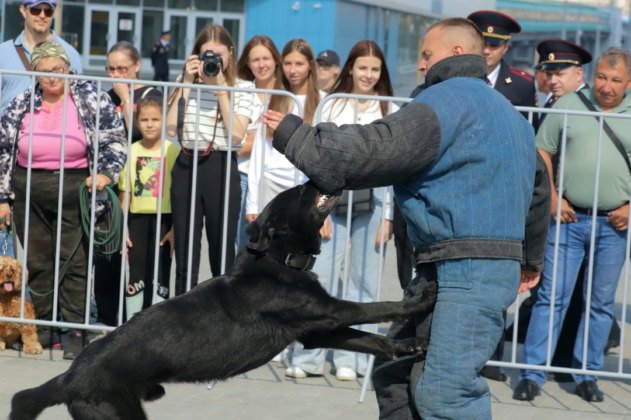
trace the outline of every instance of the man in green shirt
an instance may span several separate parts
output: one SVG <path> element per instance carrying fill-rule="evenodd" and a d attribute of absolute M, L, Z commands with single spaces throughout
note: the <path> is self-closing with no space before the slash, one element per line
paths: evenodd
<path fill-rule="evenodd" d="M 626 257 L 626 245 L 631 177 L 625 158 L 608 135 L 603 132 L 599 151 L 599 121 L 592 116 L 568 115 L 566 127 L 563 114 L 549 114 L 537 133 L 537 147 L 548 167 L 549 174 L 553 174 L 551 158 L 565 147 L 565 161 L 559 168 L 559 182 L 563 188 L 562 193 L 552 187 L 552 216 L 560 222 L 558 257 L 555 264 L 555 240 L 557 233 L 556 221 L 552 221 L 548 236 L 542 281 L 533 310 L 524 347 L 524 362 L 531 365 L 546 365 L 547 354 L 550 302 L 554 295 L 552 341 L 552 351 L 556 346 L 560 327 L 574 288 L 581 264 L 593 251 L 591 293 L 589 317 L 589 336 L 586 349 L 582 346 L 587 313 L 582 314 L 574 350 L 573 367 L 580 368 L 584 360 L 588 370 L 601 370 L 604 360 L 604 350 L 613 320 L 614 299 L 618 280 Z M 631 98 L 626 96 L 626 90 L 631 88 L 631 53 L 621 49 L 609 49 L 598 59 L 593 88 L 576 93 L 569 93 L 558 99 L 554 108 L 582 111 L 588 110 L 580 96 L 582 92 L 598 111 L 614 114 L 631 114 Z M 519 400 L 533 400 L 546 380 L 546 371 L 523 370 L 512 398 Z M 595 375 L 572 375 L 577 385 L 576 394 L 590 403 L 604 401 L 603 393 L 598 388 Z M 604 118 L 620 141 L 628 158 L 631 151 L 631 132 L 624 127 L 629 125 L 629 120 L 617 118 Z M 591 245 L 590 240 L 593 222 L 595 225 L 595 241 Z M 564 128 L 567 136 L 565 145 L 561 144 Z M 553 177 L 549 180 L 555 188 Z M 556 212 L 560 200 L 560 212 Z M 556 269 L 556 281 L 552 283 Z"/>

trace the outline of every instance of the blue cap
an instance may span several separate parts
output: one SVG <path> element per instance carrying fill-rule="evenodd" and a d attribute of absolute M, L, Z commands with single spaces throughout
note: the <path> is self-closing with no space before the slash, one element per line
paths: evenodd
<path fill-rule="evenodd" d="M 21 4 L 29 8 L 36 6 L 43 3 L 48 4 L 52 9 L 56 8 L 57 4 L 57 0 L 22 0 Z"/>

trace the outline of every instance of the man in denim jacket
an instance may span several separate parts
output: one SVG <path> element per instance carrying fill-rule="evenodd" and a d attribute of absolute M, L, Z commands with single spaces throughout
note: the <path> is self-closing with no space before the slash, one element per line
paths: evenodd
<path fill-rule="evenodd" d="M 397 412 L 381 413 L 399 419 L 416 417 L 415 408 L 423 419 L 448 418 L 492 418 L 488 386 L 478 373 L 492 354 L 503 327 L 502 313 L 514 300 L 519 290 L 526 290 L 538 281 L 548 220 L 549 188 L 545 179 L 545 167 L 538 164 L 532 127 L 503 96 L 485 83 L 486 63 L 483 54 L 484 41 L 477 27 L 467 19 L 451 18 L 432 25 L 426 33 L 419 67 L 426 75 L 426 88 L 405 108 L 371 124 L 336 126 L 327 122 L 312 128 L 296 116 L 283 117 L 272 111 L 265 113 L 265 121 L 275 129 L 274 145 L 326 193 L 394 184 L 397 200 L 408 223 L 409 236 L 416 250 L 417 262 L 430 267 L 439 286 L 438 296 L 431 323 L 430 342 L 423 374 L 418 382 L 408 384 L 415 401 Z M 540 213 L 526 219 L 530 208 Z M 539 186 L 533 199 L 533 189 L 536 179 Z"/>

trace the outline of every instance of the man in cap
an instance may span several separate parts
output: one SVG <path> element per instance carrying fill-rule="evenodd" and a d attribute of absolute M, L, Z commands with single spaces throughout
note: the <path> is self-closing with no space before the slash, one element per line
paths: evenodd
<path fill-rule="evenodd" d="M 550 108 L 562 96 L 568 93 L 575 92 L 586 87 L 583 77 L 583 65 L 591 62 L 592 58 L 591 54 L 581 47 L 568 41 L 557 39 L 549 39 L 541 41 L 536 48 L 539 55 L 539 64 L 541 68 L 546 74 L 550 94 L 543 108 Z M 540 125 L 546 117 L 547 113 L 542 113 L 537 124 Z"/>
<path fill-rule="evenodd" d="M 524 71 L 510 65 L 504 60 L 504 56 L 508 50 L 512 33 L 519 33 L 521 29 L 520 25 L 511 17 L 502 13 L 494 11 L 482 10 L 471 13 L 467 18 L 475 23 L 484 35 L 485 45 L 484 52 L 487 63 L 487 77 L 490 85 L 501 93 L 515 106 L 536 106 L 536 92 L 532 76 Z"/>
<path fill-rule="evenodd" d="M 169 81 L 169 62 L 168 64 L 169 45 L 171 37 L 171 30 L 165 30 L 161 32 L 161 37 L 154 45 L 151 55 L 151 61 L 154 68 L 154 81 Z"/>
<path fill-rule="evenodd" d="M 340 60 L 338 55 L 335 51 L 329 50 L 324 50 L 317 55 L 316 60 L 316 65 L 318 84 L 319 89 L 329 93 L 332 89 L 337 78 L 340 72 Z"/>
<path fill-rule="evenodd" d="M 484 53 L 487 64 L 487 75 L 488 83 L 505 97 L 515 106 L 536 106 L 536 92 L 533 77 L 524 71 L 510 65 L 504 60 L 504 56 L 508 50 L 512 33 L 519 33 L 521 29 L 520 25 L 511 17 L 500 12 L 484 10 L 471 13 L 467 18 L 475 23 L 483 34 L 485 43 Z M 498 366 L 485 366 L 479 373 L 488 379 L 500 381 L 505 381 L 508 377 Z M 504 349 L 504 337 L 501 337 L 495 351 L 489 360 L 502 361 Z M 523 117 L 529 117 L 526 112 Z"/>
<path fill-rule="evenodd" d="M 54 40 L 63 46 L 70 59 L 70 68 L 79 74 L 82 70 L 80 55 L 73 47 L 51 31 L 53 17 L 58 0 L 22 0 L 19 10 L 24 20 L 24 29 L 17 38 L 3 42 L 0 46 L 0 56 L 2 60 L 1 68 L 7 70 L 21 71 L 30 70 L 31 52 L 36 45 L 45 41 Z M 31 77 L 7 74 L 2 74 L 2 95 L 0 99 L 0 110 L 5 108 L 14 97 L 28 89 L 31 81 Z"/>
<path fill-rule="evenodd" d="M 542 280 L 533 309 L 524 346 L 524 362 L 530 365 L 546 365 L 548 340 L 552 340 L 552 352 L 556 347 L 562 322 L 576 284 L 580 267 L 588 260 L 592 278 L 591 285 L 586 273 L 585 286 L 581 291 L 585 297 L 590 292 L 589 311 L 589 333 L 585 349 L 583 343 L 587 313 L 583 309 L 573 352 L 573 367 L 580 368 L 584 362 L 587 370 L 601 370 L 604 363 L 604 352 L 613 322 L 615 294 L 621 271 L 627 258 L 626 247 L 631 179 L 631 167 L 626 150 L 631 150 L 631 135 L 624 119 L 608 118 L 604 120 L 605 132 L 599 135 L 601 121 L 593 116 L 567 115 L 567 125 L 563 114 L 549 114 L 541 126 L 536 136 L 538 149 L 552 175 L 552 156 L 559 153 L 563 133 L 567 136 L 562 194 L 554 186 L 554 177 L 550 175 L 552 190 L 552 215 L 560 224 L 557 233 L 557 221 L 553 220 L 549 229 Z M 613 47 L 604 52 L 597 62 L 593 87 L 565 94 L 556 101 L 555 108 L 582 111 L 591 110 L 613 114 L 631 114 L 631 99 L 625 93 L 631 86 L 631 52 Z M 513 399 L 531 402 L 536 397 L 546 380 L 546 371 L 525 369 L 520 373 L 520 381 L 514 390 Z M 573 374 L 577 395 L 589 402 L 601 402 L 605 398 L 597 385 L 595 375 Z M 580 66 L 588 57 L 573 51 L 553 49 L 544 58 L 543 64 Z M 552 335 L 548 337 L 551 297 L 554 296 Z M 595 228 L 595 241 L 591 243 L 592 228 Z M 597 181 L 599 182 L 596 197 L 593 191 Z M 559 240 L 557 252 L 554 240 L 558 235 Z M 559 199 L 561 211 L 557 214 Z M 601 156 L 599 163 L 595 156 Z"/>

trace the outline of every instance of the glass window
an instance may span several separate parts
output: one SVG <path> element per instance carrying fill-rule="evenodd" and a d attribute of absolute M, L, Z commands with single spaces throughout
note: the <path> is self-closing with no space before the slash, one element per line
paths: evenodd
<path fill-rule="evenodd" d="M 135 34 L 137 22 L 137 14 L 134 12 L 126 12 L 120 11 L 118 14 L 118 19 L 116 31 L 116 42 L 125 41 L 135 45 Z"/>
<path fill-rule="evenodd" d="M 187 47 L 187 16 L 183 15 L 172 15 L 170 19 L 171 38 L 170 42 L 171 48 L 169 52 L 169 58 L 180 60 L 185 60 L 189 53 L 192 47 L 192 42 Z"/>
<path fill-rule="evenodd" d="M 141 57 L 150 57 L 154 43 L 157 42 L 163 28 L 164 13 L 161 11 L 154 11 L 144 10 L 142 15 L 141 42 Z"/>
<path fill-rule="evenodd" d="M 113 0 L 90 0 L 90 4 L 113 4 Z"/>
<path fill-rule="evenodd" d="M 116 4 L 119 5 L 138 6 L 140 5 L 140 0 L 116 0 Z"/>
<path fill-rule="evenodd" d="M 240 23 L 239 19 L 223 19 L 223 25 L 230 34 L 235 44 L 235 51 L 240 51 L 239 47 Z"/>
<path fill-rule="evenodd" d="M 91 25 L 91 31 L 89 49 L 89 55 L 101 55 L 105 56 L 108 48 L 107 39 L 109 27 L 109 22 L 110 12 L 99 10 L 92 10 L 90 19 Z"/>
<path fill-rule="evenodd" d="M 142 4 L 146 7 L 155 7 L 164 8 L 165 6 L 165 0 L 144 0 Z"/>
<path fill-rule="evenodd" d="M 5 22 L 6 24 L 4 30 L 4 39 L 7 40 L 16 38 L 21 32 L 24 28 L 23 18 L 19 11 L 19 4 L 14 3 L 10 4 L 5 4 L 5 11 L 6 17 Z"/>
<path fill-rule="evenodd" d="M 197 10 L 210 11 L 217 11 L 218 9 L 218 0 L 195 0 L 195 7 Z"/>
<path fill-rule="evenodd" d="M 245 0 L 221 0 L 220 6 L 220 10 L 226 12 L 241 12 L 241 13 L 245 11 Z"/>
<path fill-rule="evenodd" d="M 61 37 L 70 44 L 78 51 L 81 52 L 83 48 L 84 36 L 84 16 L 85 6 L 64 5 L 62 12 L 62 16 Z"/>
<path fill-rule="evenodd" d="M 168 0 L 168 7 L 170 8 L 174 8 L 185 9 L 190 8 L 194 5 L 192 4 L 193 0 Z"/>

